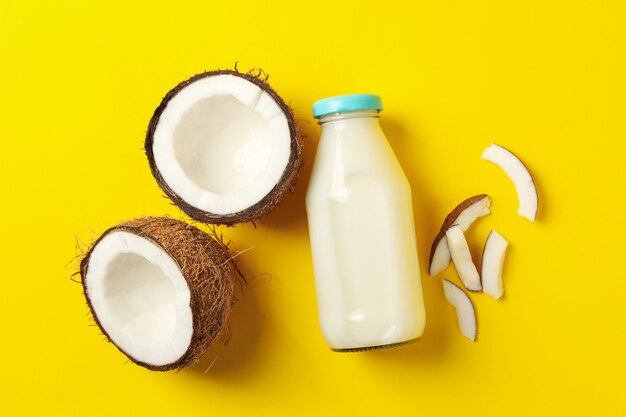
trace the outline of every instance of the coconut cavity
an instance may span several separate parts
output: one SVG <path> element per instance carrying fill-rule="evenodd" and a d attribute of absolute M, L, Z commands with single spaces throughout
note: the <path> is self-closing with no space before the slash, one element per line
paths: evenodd
<path fill-rule="evenodd" d="M 187 366 L 196 360 L 227 330 L 229 314 L 235 299 L 234 290 L 236 267 L 226 246 L 220 241 L 194 227 L 173 219 L 157 217 L 148 217 L 125 222 L 106 231 L 92 246 L 82 261 L 80 271 L 85 296 L 94 319 L 101 330 L 115 346 L 134 362 L 149 369 L 163 371 Z"/>
<path fill-rule="evenodd" d="M 218 224 L 233 224 L 256 219 L 271 211 L 292 188 L 302 161 L 301 142 L 291 110 L 269 85 L 259 77 L 228 70 L 199 74 L 178 85 L 167 94 L 151 119 L 146 139 L 145 149 L 153 175 L 164 192 L 187 214 L 196 220 Z"/>

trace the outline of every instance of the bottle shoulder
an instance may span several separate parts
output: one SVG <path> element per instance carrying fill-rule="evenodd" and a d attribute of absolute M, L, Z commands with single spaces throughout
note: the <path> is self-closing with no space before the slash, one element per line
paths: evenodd
<path fill-rule="evenodd" d="M 407 179 L 393 151 L 382 132 L 363 132 L 359 135 L 355 135 L 350 132 L 336 132 L 327 130 L 322 132 L 315 160 L 307 194 L 321 194 L 326 195 L 331 188 L 336 187 L 338 183 L 345 182 L 347 178 L 357 176 L 375 181 L 388 190 L 390 194 L 403 193 L 410 193 L 410 187 Z"/>

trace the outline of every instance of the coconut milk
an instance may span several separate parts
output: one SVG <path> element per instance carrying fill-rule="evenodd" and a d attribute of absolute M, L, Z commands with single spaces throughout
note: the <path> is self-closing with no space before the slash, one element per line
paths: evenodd
<path fill-rule="evenodd" d="M 318 116 L 322 132 L 306 200 L 315 276 L 320 325 L 326 341 L 333 350 L 356 350 L 397 344 L 419 338 L 424 330 L 425 317 L 415 237 L 410 186 L 379 125 L 379 110 L 374 103 L 357 101 L 356 110 L 341 111 L 341 105 L 332 113 Z M 341 96 L 335 100 L 349 98 L 360 96 Z"/>

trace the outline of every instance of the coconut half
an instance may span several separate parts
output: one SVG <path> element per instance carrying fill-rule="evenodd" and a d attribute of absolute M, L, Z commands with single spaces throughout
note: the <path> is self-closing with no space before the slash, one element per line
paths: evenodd
<path fill-rule="evenodd" d="M 450 252 L 448 246 L 446 235 L 447 230 L 453 225 L 459 225 L 464 233 L 477 218 L 490 214 L 490 207 L 491 201 L 486 194 L 481 194 L 469 198 L 460 203 L 445 219 L 441 228 L 434 240 L 431 249 L 429 263 L 429 274 L 432 276 L 437 275 L 445 270 L 451 260 Z"/>
<path fill-rule="evenodd" d="M 444 293 L 447 300 L 456 310 L 459 326 L 462 334 L 472 341 L 476 341 L 477 337 L 477 321 L 474 307 L 468 295 L 460 288 L 446 279 L 443 280 Z"/>
<path fill-rule="evenodd" d="M 529 171 L 517 156 L 505 148 L 497 144 L 493 144 L 484 150 L 482 155 L 482 159 L 489 161 L 499 166 L 514 183 L 519 202 L 518 214 L 532 221 L 536 218 L 538 207 L 538 196 L 535 184 Z"/>
<path fill-rule="evenodd" d="M 271 87 L 259 76 L 228 70 L 220 70 L 199 74 L 181 83 L 169 92 L 155 111 L 149 124 L 145 145 L 145 149 L 151 170 L 157 182 L 170 199 L 189 216 L 199 221 L 227 225 L 257 219 L 272 210 L 293 187 L 302 161 L 302 146 L 292 111 Z"/>
<path fill-rule="evenodd" d="M 497 231 L 492 230 L 487 238 L 483 252 L 481 278 L 482 282 L 483 292 L 490 295 L 495 299 L 499 299 L 503 295 L 504 291 L 502 276 L 502 272 L 505 255 L 508 245 L 508 243 Z"/>
<path fill-rule="evenodd" d="M 188 366 L 200 357 L 227 328 L 228 317 L 235 299 L 234 290 L 236 268 L 225 245 L 197 228 L 169 218 L 147 217 L 126 222 L 109 229 L 96 241 L 81 262 L 80 270 L 85 297 L 97 325 L 112 343 L 133 362 L 152 370 L 164 371 Z"/>

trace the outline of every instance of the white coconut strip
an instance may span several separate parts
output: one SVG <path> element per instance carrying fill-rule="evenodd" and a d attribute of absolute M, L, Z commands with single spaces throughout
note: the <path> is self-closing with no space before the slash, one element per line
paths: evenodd
<path fill-rule="evenodd" d="M 446 235 L 449 249 L 456 269 L 466 289 L 473 291 L 480 291 L 481 289 L 480 277 L 472 259 L 469 247 L 460 226 L 454 225 L 447 230 Z"/>
<path fill-rule="evenodd" d="M 434 276 L 439 274 L 443 272 L 447 267 L 451 261 L 451 257 L 446 238 L 442 238 L 438 240 L 438 241 L 430 266 L 429 271 L 429 275 Z"/>
<path fill-rule="evenodd" d="M 531 175 L 526 167 L 517 156 L 505 148 L 496 144 L 492 144 L 482 153 L 482 158 L 499 166 L 514 183 L 519 201 L 518 214 L 532 221 L 536 218 L 538 206 L 538 199 L 536 187 Z"/>
<path fill-rule="evenodd" d="M 481 273 L 483 292 L 490 295 L 495 299 L 499 299 L 503 294 L 504 290 L 502 276 L 502 270 L 508 243 L 498 232 L 492 230 L 487 239 L 484 247 L 482 261 L 482 275 Z"/>
<path fill-rule="evenodd" d="M 477 321 L 474 307 L 468 295 L 460 288 L 448 280 L 444 279 L 443 284 L 445 296 L 448 302 L 455 308 L 457 315 L 459 326 L 462 334 L 471 340 L 476 342 L 477 336 Z"/>

